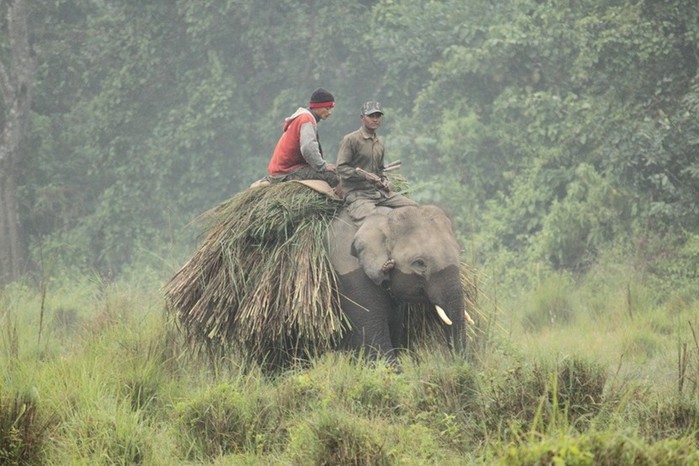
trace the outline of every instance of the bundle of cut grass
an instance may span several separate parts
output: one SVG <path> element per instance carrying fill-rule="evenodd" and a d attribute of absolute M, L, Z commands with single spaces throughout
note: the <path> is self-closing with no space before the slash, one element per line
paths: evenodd
<path fill-rule="evenodd" d="M 311 353 L 319 353 L 335 346 L 347 327 L 340 309 L 335 278 L 324 245 L 327 226 L 342 203 L 297 183 L 279 183 L 245 190 L 205 214 L 206 236 L 193 256 L 164 287 L 169 310 L 174 313 L 190 347 L 196 350 L 226 350 L 236 348 L 251 360 L 276 366 Z"/>

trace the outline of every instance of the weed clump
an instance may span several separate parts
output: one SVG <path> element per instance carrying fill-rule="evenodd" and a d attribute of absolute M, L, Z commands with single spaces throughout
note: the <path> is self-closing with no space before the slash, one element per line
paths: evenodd
<path fill-rule="evenodd" d="M 175 409 L 176 423 L 182 440 L 180 444 L 184 446 L 184 456 L 192 460 L 209 460 L 226 454 L 256 453 L 268 451 L 285 438 L 278 421 L 277 411 L 271 409 L 272 403 L 265 396 L 265 389 L 255 395 L 251 389 L 246 389 L 229 384 L 220 384 L 189 400 L 178 404 Z"/>
<path fill-rule="evenodd" d="M 0 389 L 0 464 L 17 465 L 42 464 L 42 450 L 50 423 L 41 419 L 35 397 L 32 393 L 24 394 L 6 395 Z"/>
<path fill-rule="evenodd" d="M 679 440 L 671 439 L 660 441 L 653 444 L 647 444 L 631 441 L 626 433 L 600 432 L 591 432 L 586 434 L 573 436 L 564 434 L 556 437 L 538 438 L 529 438 L 509 446 L 506 451 L 494 464 L 498 465 L 517 466 L 563 464 L 586 465 L 651 465 L 682 466 L 699 462 L 699 451 L 686 439 Z"/>
<path fill-rule="evenodd" d="M 630 415 L 635 417 L 641 431 L 646 437 L 657 440 L 677 437 L 692 432 L 695 439 L 699 443 L 699 400 L 682 397 L 670 397 L 670 398 L 658 401 L 653 404 L 645 403 L 641 405 L 633 405 Z"/>
<path fill-rule="evenodd" d="M 486 395 L 488 399 L 487 407 L 483 415 L 483 420 L 489 429 L 510 428 L 529 430 L 538 422 L 549 422 L 564 413 L 567 421 L 581 428 L 589 424 L 589 419 L 602 409 L 607 375 L 603 367 L 580 359 L 566 358 L 554 364 L 544 362 L 530 366 L 519 365 L 507 371 L 500 380 L 493 379 L 487 386 L 491 391 Z"/>
<path fill-rule="evenodd" d="M 325 466 L 345 464 L 360 466 L 378 466 L 394 464 L 392 457 L 384 447 L 384 442 L 378 434 L 377 423 L 364 418 L 358 418 L 349 413 L 339 410 L 317 411 L 310 419 L 303 421 L 292 430 L 289 448 L 289 456 L 294 459 L 294 464 L 309 464 Z"/>
<path fill-rule="evenodd" d="M 574 319 L 574 308 L 571 296 L 572 287 L 569 281 L 566 277 L 559 275 L 551 275 L 542 282 L 538 288 L 529 298 L 527 308 L 523 317 L 522 323 L 525 329 L 532 331 L 538 331 L 547 327 L 569 325 Z"/>

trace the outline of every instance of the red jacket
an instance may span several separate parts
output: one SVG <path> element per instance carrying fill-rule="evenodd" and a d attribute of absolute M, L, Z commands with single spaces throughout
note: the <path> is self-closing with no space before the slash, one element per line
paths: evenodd
<path fill-rule="evenodd" d="M 305 123 L 310 123 L 317 128 L 317 122 L 312 113 L 308 110 L 300 107 L 295 113 L 286 119 L 284 124 L 283 133 L 276 146 L 268 166 L 268 171 L 270 175 L 278 175 L 292 172 L 302 167 L 309 165 L 302 155 L 300 147 L 300 134 L 301 128 Z"/>

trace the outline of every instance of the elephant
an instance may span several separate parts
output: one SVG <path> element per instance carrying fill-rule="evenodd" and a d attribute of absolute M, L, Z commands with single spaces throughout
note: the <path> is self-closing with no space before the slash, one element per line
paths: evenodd
<path fill-rule="evenodd" d="M 460 249 L 449 218 L 441 208 L 433 205 L 393 208 L 380 207 L 358 227 L 343 209 L 331 222 L 326 242 L 329 259 L 334 269 L 340 296 L 340 306 L 352 327 L 340 345 L 346 349 L 362 352 L 371 359 L 383 358 L 391 365 L 400 367 L 397 357 L 400 351 L 407 347 L 406 305 L 420 303 L 436 310 L 441 318 L 447 340 L 458 354 L 464 351 L 464 322 L 470 320 L 465 308 L 465 294 L 461 280 Z"/>
<path fill-rule="evenodd" d="M 461 354 L 464 350 L 465 322 L 473 323 L 467 315 L 459 247 L 449 218 L 441 208 L 429 205 L 394 208 L 380 207 L 359 225 L 355 224 L 328 184 L 291 181 L 269 186 L 261 185 L 242 192 L 208 213 L 212 225 L 208 234 L 193 256 L 164 286 L 167 309 L 175 315 L 187 342 L 196 351 L 235 351 L 243 358 L 274 371 L 334 349 L 352 350 L 375 359 L 383 358 L 399 370 L 398 352 L 412 347 L 413 337 L 443 335 L 452 348 Z M 441 322 L 429 309 L 441 312 Z"/>

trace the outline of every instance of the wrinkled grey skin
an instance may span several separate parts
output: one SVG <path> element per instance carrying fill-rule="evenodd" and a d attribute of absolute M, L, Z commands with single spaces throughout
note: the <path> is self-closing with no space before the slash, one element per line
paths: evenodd
<path fill-rule="evenodd" d="M 393 209 L 382 208 L 379 213 L 369 216 L 358 230 L 343 212 L 332 221 L 328 240 L 329 256 L 337 275 L 342 309 L 353 327 L 343 343 L 347 348 L 363 352 L 371 358 L 384 357 L 390 364 L 397 365 L 397 352 L 406 347 L 407 334 L 404 303 L 429 303 L 429 312 L 434 312 L 434 305 L 442 306 L 452 323 L 451 327 L 440 322 L 456 352 L 463 352 L 464 316 L 464 292 L 460 277 L 460 249 L 453 232 L 451 222 L 442 210 L 434 205 Z"/>

